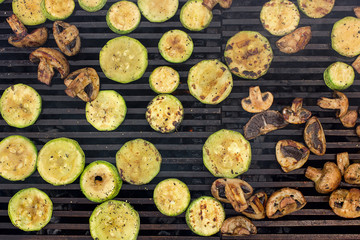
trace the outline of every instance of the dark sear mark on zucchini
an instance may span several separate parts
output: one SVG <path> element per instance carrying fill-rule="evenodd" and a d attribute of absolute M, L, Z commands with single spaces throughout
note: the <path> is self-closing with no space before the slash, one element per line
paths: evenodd
<path fill-rule="evenodd" d="M 354 184 L 359 185 L 360 183 L 360 163 L 354 163 L 347 167 L 344 173 L 344 178 L 345 182 L 349 183 L 350 184 Z"/>
<path fill-rule="evenodd" d="M 245 236 L 250 235 L 257 234 L 257 230 L 255 225 L 248 219 L 246 217 L 240 216 L 236 216 L 226 219 L 223 223 L 221 229 L 221 233 L 225 236 Z"/>
<path fill-rule="evenodd" d="M 250 87 L 249 90 L 249 97 L 245 98 L 242 99 L 241 104 L 244 110 L 251 113 L 258 113 L 266 110 L 270 108 L 273 102 L 273 96 L 271 92 L 266 92 L 262 93 L 259 86 L 255 86 L 257 87 Z"/>
<path fill-rule="evenodd" d="M 360 190 L 355 188 L 353 188 L 349 190 L 345 189 L 338 189 L 336 190 L 330 195 L 329 204 L 332 209 L 336 215 L 337 215 L 344 218 L 355 218 L 360 217 Z"/>
<path fill-rule="evenodd" d="M 305 177 L 311 180 L 315 183 L 315 187 L 316 191 L 322 194 L 326 194 L 331 192 L 335 190 L 340 184 L 342 176 L 340 171 L 338 167 L 335 163 L 331 162 L 326 162 L 323 167 L 323 169 L 318 169 L 310 166 L 307 168 L 305 173 Z"/>
<path fill-rule="evenodd" d="M 321 124 L 317 117 L 313 116 L 314 117 L 310 118 L 306 124 L 304 132 L 304 139 L 307 146 L 309 147 L 310 151 L 319 156 L 324 155 L 326 151 L 326 140 L 324 132 Z"/>
<path fill-rule="evenodd" d="M 247 200 L 248 208 L 241 213 L 248 217 L 254 219 L 264 219 L 266 215 L 265 212 L 265 207 L 267 200 L 267 194 L 264 192 L 257 192 Z"/>
<path fill-rule="evenodd" d="M 308 26 L 306 27 L 302 27 L 297 29 L 293 32 L 283 37 L 276 42 L 276 45 L 279 49 L 282 52 L 290 54 L 296 53 L 304 49 L 309 42 L 311 38 L 312 34 L 311 33 L 311 28 L 312 27 Z"/>
<path fill-rule="evenodd" d="M 276 158 L 281 167 L 284 172 L 289 172 L 302 167 L 307 161 L 310 154 L 310 151 L 303 145 L 302 144 L 292 140 L 280 140 L 276 145 Z"/>
<path fill-rule="evenodd" d="M 79 31 L 75 25 L 71 25 L 65 22 L 61 21 L 55 21 L 53 25 L 53 30 L 54 38 L 57 44 L 57 45 L 64 54 L 68 56 L 73 56 L 80 52 L 81 43 L 79 35 Z"/>
<path fill-rule="evenodd" d="M 308 110 L 302 107 L 303 102 L 303 98 L 295 98 L 292 103 L 291 107 L 289 106 L 285 107 L 282 111 L 283 116 L 286 121 L 292 124 L 300 124 L 304 123 L 310 118 L 312 113 Z"/>
<path fill-rule="evenodd" d="M 333 99 L 322 97 L 319 100 L 318 98 L 317 104 L 318 106 L 324 109 L 334 109 L 338 110 L 335 116 L 340 118 L 342 117 L 347 113 L 349 105 L 348 99 L 344 93 L 338 91 L 334 91 L 333 95 L 334 97 Z"/>

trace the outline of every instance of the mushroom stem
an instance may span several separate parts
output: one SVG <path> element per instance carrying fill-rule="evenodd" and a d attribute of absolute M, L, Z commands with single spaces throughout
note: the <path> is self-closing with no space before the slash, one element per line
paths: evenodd
<path fill-rule="evenodd" d="M 60 34 L 62 38 L 62 42 L 66 45 L 68 45 L 78 37 L 79 33 L 79 32 L 76 26 L 72 25 L 71 26 L 67 28 L 63 31 Z"/>
<path fill-rule="evenodd" d="M 38 79 L 42 82 L 48 85 L 50 85 L 52 77 L 54 76 L 54 70 L 50 66 L 45 59 L 41 59 L 38 66 Z"/>
<path fill-rule="evenodd" d="M 26 28 L 20 21 L 16 16 L 14 13 L 13 15 L 12 15 L 6 19 L 6 20 L 14 33 L 15 33 L 16 36 L 23 36 L 27 34 L 27 30 Z"/>
<path fill-rule="evenodd" d="M 305 173 L 305 177 L 315 182 L 319 180 L 322 174 L 322 171 L 316 168 L 309 166 L 308 166 Z"/>

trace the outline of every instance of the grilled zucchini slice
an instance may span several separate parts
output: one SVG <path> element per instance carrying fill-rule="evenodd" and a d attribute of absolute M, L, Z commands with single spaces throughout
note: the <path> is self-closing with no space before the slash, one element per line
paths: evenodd
<path fill-rule="evenodd" d="M 354 57 L 360 54 L 360 19 L 353 17 L 345 17 L 334 24 L 331 35 L 331 41 L 332 47 L 335 51 L 344 56 L 349 57 Z"/>
<path fill-rule="evenodd" d="M 155 187 L 153 196 L 154 202 L 158 210 L 163 214 L 169 216 L 177 216 L 184 212 L 187 208 L 189 204 L 191 199 L 189 190 L 186 184 L 181 181 L 177 179 L 172 178 L 170 179 L 166 179 L 162 181 Z"/>
<path fill-rule="evenodd" d="M 124 120 L 126 115 L 127 109 L 125 101 L 120 94 L 113 90 L 104 90 L 99 92 L 97 98 L 93 101 L 86 103 L 86 118 L 89 123 L 99 131 L 111 131 L 116 129 Z"/>
<path fill-rule="evenodd" d="M 59 20 L 63 20 L 69 17 L 73 12 L 75 8 L 75 4 L 74 0 L 42 0 L 41 3 L 41 8 L 44 15 L 50 20 L 55 21 Z"/>
<path fill-rule="evenodd" d="M 116 165 L 119 171 L 121 178 L 125 181 L 131 184 L 137 185 L 141 185 L 149 183 L 155 176 L 159 173 L 162 160 L 161 156 L 159 152 L 153 144 L 145 140 L 141 139 L 136 139 L 126 142 L 120 149 L 116 155 Z"/>
<path fill-rule="evenodd" d="M 135 3 L 128 1 L 121 0 L 115 3 L 110 7 L 107 13 L 106 18 L 107 24 L 112 31 L 119 34 L 126 34 L 131 32 L 136 29 L 140 22 L 141 18 L 141 14 L 139 9 Z"/>
<path fill-rule="evenodd" d="M 208 27 L 208 26 L 211 22 L 213 16 L 211 11 L 206 7 L 203 4 L 203 0 L 188 0 L 184 5 L 181 10 L 180 15 L 180 21 L 184 27 L 190 30 L 191 31 L 200 31 Z"/>
<path fill-rule="evenodd" d="M 233 83 L 232 75 L 227 66 L 218 60 L 214 59 L 215 60 L 204 60 L 200 62 L 191 68 L 188 75 L 188 85 L 191 95 L 193 96 L 201 102 L 205 104 L 217 104 L 223 101 L 232 91 Z"/>
<path fill-rule="evenodd" d="M 194 46 L 191 38 L 188 34 L 183 31 L 175 29 L 176 30 L 171 30 L 165 33 L 161 38 L 158 45 L 159 51 L 163 58 L 168 61 L 172 63 L 180 63 L 184 62 L 189 59 L 193 51 Z"/>
<path fill-rule="evenodd" d="M 75 181 L 83 171 L 85 163 L 85 155 L 78 142 L 72 139 L 66 138 L 59 138 L 48 141 L 42 148 L 39 152 L 37 164 L 37 169 L 41 177 L 47 182 L 55 186 L 60 185 L 64 185 L 69 184 Z"/>
<path fill-rule="evenodd" d="M 220 202 L 213 198 L 208 196 L 203 196 L 198 198 L 191 202 L 189 207 L 186 212 L 186 220 L 187 224 L 192 231 L 198 235 L 203 236 L 210 236 L 216 234 L 220 229 L 225 219 L 225 211 L 223 207 Z"/>
<path fill-rule="evenodd" d="M 101 10 L 105 5 L 107 1 L 108 0 L 78 0 L 78 2 L 81 8 L 88 12 L 95 12 Z"/>
<path fill-rule="evenodd" d="M 270 44 L 268 40 L 262 35 L 258 32 L 250 31 L 240 31 L 228 40 L 225 50 L 224 54 L 226 62 L 231 72 L 236 75 L 242 78 L 249 79 L 257 79 L 266 74 L 268 70 L 273 59 L 273 52 Z"/>
<path fill-rule="evenodd" d="M 13 12 L 20 20 L 24 25 L 36 25 L 44 23 L 46 21 L 46 17 L 43 13 L 40 5 L 42 0 L 13 0 L 12 3 L 12 8 Z"/>
<path fill-rule="evenodd" d="M 323 79 L 324 78 L 325 83 L 330 89 L 335 90 L 341 91 L 346 89 L 352 85 L 354 81 L 355 75 L 355 73 L 353 67 L 345 63 L 341 62 L 336 62 L 332 64 L 324 71 Z"/>
<path fill-rule="evenodd" d="M 109 200 L 97 206 L 92 213 L 89 220 L 90 230 L 91 236 L 95 239 L 101 240 L 106 239 L 117 239 L 136 240 L 140 227 L 140 218 L 138 213 L 129 203 L 121 201 L 113 200 Z"/>
<path fill-rule="evenodd" d="M 27 85 L 23 84 L 17 84 L 8 88 L 4 91 L 0 100 L 0 111 L 2 116 L 7 123 L 11 126 L 18 128 L 24 128 L 34 124 L 38 118 L 40 114 L 42 107 L 42 101 L 40 95 L 31 87 Z"/>
<path fill-rule="evenodd" d="M 14 226 L 24 231 L 39 231 L 48 224 L 52 216 L 53 206 L 52 202 L 46 193 L 36 188 L 29 188 L 18 191 L 10 200 L 8 206 L 8 214 L 11 221 Z"/>
<path fill-rule="evenodd" d="M 140 10 L 143 16 L 151 22 L 164 22 L 168 20 L 173 17 L 176 13 L 178 8 L 179 2 L 179 0 L 138 0 L 137 3 Z"/>
<path fill-rule="evenodd" d="M 149 78 L 149 82 L 151 89 L 155 92 L 159 94 L 164 93 L 171 93 L 175 91 L 178 86 L 180 82 L 180 77 L 178 72 L 172 68 L 167 66 L 160 66 L 155 69 L 151 74 Z"/>
<path fill-rule="evenodd" d="M 335 0 L 296 0 L 298 1 L 299 9 L 306 15 L 311 18 L 321 18 L 330 13 L 335 3 Z"/>
<path fill-rule="evenodd" d="M 99 60 L 100 66 L 106 77 L 114 81 L 122 83 L 128 83 L 140 79 L 143 75 L 148 65 L 148 54 L 146 49 L 138 40 L 126 36 L 122 36 L 113 39 L 107 42 L 100 52 Z"/>
<path fill-rule="evenodd" d="M 299 24 L 300 18 L 300 14 L 295 4 L 288 0 L 272 0 L 266 3 L 265 3 L 261 10 L 260 17 L 261 22 L 264 28 L 268 31 L 273 35 L 278 36 L 283 36 L 295 30 Z"/>

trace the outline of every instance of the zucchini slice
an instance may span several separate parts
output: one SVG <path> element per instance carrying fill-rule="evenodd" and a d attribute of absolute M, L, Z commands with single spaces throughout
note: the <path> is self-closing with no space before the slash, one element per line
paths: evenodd
<path fill-rule="evenodd" d="M 335 0 L 296 0 L 298 1 L 299 9 L 306 15 L 311 18 L 321 18 L 330 13 L 332 10 L 335 3 Z"/>
<path fill-rule="evenodd" d="M 265 29 L 273 35 L 278 36 L 283 36 L 295 30 L 299 24 L 300 18 L 300 14 L 295 4 L 288 0 L 271 0 L 263 5 L 260 15 L 260 19 L 262 24 Z"/>
<path fill-rule="evenodd" d="M 128 83 L 140 79 L 143 75 L 148 65 L 148 54 L 146 49 L 138 40 L 126 36 L 122 36 L 109 40 L 100 52 L 99 60 L 100 66 L 106 77 L 114 81 L 122 83 Z"/>
<path fill-rule="evenodd" d="M 131 184 L 137 185 L 141 185 L 149 183 L 159 172 L 161 166 L 162 158 L 159 152 L 153 144 L 145 140 L 141 139 L 137 139 L 126 142 L 120 149 L 116 155 L 116 165 L 119 171 L 121 178 L 125 181 Z"/>
<path fill-rule="evenodd" d="M 344 56 L 349 57 L 354 57 L 360 54 L 360 19 L 353 17 L 345 17 L 334 24 L 331 34 L 331 41 L 332 47 L 335 51 Z"/>
<path fill-rule="evenodd" d="M 193 42 L 191 38 L 188 34 L 183 31 L 175 29 L 176 30 L 171 30 L 165 33 L 161 38 L 158 45 L 159 51 L 163 58 L 169 62 L 174 63 L 180 63 L 184 62 L 189 59 L 193 51 L 194 46 Z"/>
<path fill-rule="evenodd" d="M 191 199 L 189 190 L 186 184 L 181 181 L 177 179 L 172 178 L 170 179 L 166 179 L 162 181 L 155 187 L 153 196 L 154 202 L 158 210 L 163 214 L 169 216 L 177 216 L 184 212 L 187 208 L 189 204 Z"/>
<path fill-rule="evenodd" d="M 4 178 L 11 181 L 16 181 L 23 180 L 31 175 L 36 169 L 36 164 L 38 152 L 33 142 L 27 138 L 19 135 L 15 135 L 4 138 L 0 143 L 0 175 Z"/>
<path fill-rule="evenodd" d="M 203 5 L 203 0 L 188 0 L 181 9 L 180 14 L 180 21 L 184 27 L 191 31 L 200 31 L 208 27 L 208 26 L 211 22 L 213 16 L 212 12 L 208 8 Z"/>
<path fill-rule="evenodd" d="M 105 5 L 107 1 L 108 0 L 78 0 L 79 6 L 84 10 L 88 12 L 95 12 L 101 10 Z"/>
<path fill-rule="evenodd" d="M 175 91 L 178 86 L 180 82 L 180 77 L 178 72 L 172 68 L 167 66 L 160 66 L 155 69 L 151 74 L 149 78 L 149 82 L 151 89 L 155 92 L 159 94 L 164 93 L 171 93 Z"/>
<path fill-rule="evenodd" d="M 324 71 L 323 79 L 324 78 L 325 83 L 330 89 L 335 90 L 341 91 L 346 89 L 352 85 L 354 81 L 355 75 L 355 73 L 353 67 L 345 63 L 341 62 L 336 62 L 332 64 Z"/>
<path fill-rule="evenodd" d="M 215 199 L 211 197 L 207 196 L 203 196 L 198 198 L 191 202 L 189 207 L 186 212 L 186 220 L 187 224 L 192 231 L 198 235 L 203 236 L 210 236 L 216 234 L 220 229 L 225 219 L 225 211 L 221 203 Z"/>
<path fill-rule="evenodd" d="M 179 100 L 174 96 L 167 94 L 160 94 L 151 101 L 147 107 L 146 115 L 146 119 L 151 127 L 156 131 L 163 133 L 167 133 L 175 131 L 177 127 L 181 124 L 183 118 L 184 112 L 183 106 Z"/>
<path fill-rule="evenodd" d="M 117 239 L 136 240 L 140 227 L 140 218 L 138 213 L 129 203 L 121 201 L 115 200 L 109 200 L 97 206 L 92 213 L 89 220 L 90 230 L 91 236 L 95 239 L 101 240 L 106 239 Z"/>
<path fill-rule="evenodd" d="M 273 59 L 273 52 L 270 44 L 267 38 L 266 38 L 258 32 L 252 31 L 240 31 L 228 40 L 225 50 L 224 54 L 226 62 L 231 72 L 236 75 L 242 78 L 249 79 L 257 79 L 266 74 L 268 70 Z"/>
<path fill-rule="evenodd" d="M 78 142 L 72 139 L 66 138 L 58 138 L 50 141 L 45 144 L 40 151 L 38 157 L 37 165 L 37 169 L 41 177 L 47 182 L 55 186 L 60 185 L 64 185 L 69 184 L 75 181 L 83 171 L 85 163 L 85 155 Z"/>
<path fill-rule="evenodd" d="M 151 22 L 164 22 L 168 20 L 173 17 L 176 13 L 178 8 L 179 2 L 179 0 L 138 0 L 137 3 L 140 10 L 144 17 L 150 21 Z"/>
<path fill-rule="evenodd" d="M 140 22 L 141 18 L 141 14 L 139 9 L 135 3 L 128 1 L 123 0 L 115 3 L 110 7 L 107 13 L 106 18 L 107 24 L 112 31 L 119 34 L 126 34 L 131 32 L 136 29 Z"/>
<path fill-rule="evenodd" d="M 38 118 L 40 114 L 42 107 L 42 101 L 40 96 L 36 90 L 29 86 L 24 84 L 17 84 L 8 88 L 4 91 L 0 100 L 0 111 L 2 116 L 7 123 L 11 126 L 18 128 L 24 128 L 34 124 Z"/>
<path fill-rule="evenodd" d="M 11 221 L 14 226 L 24 231 L 39 231 L 48 224 L 52 216 L 53 208 L 52 202 L 46 193 L 36 188 L 29 188 L 18 191 L 10 200 L 8 206 L 8 214 Z"/>
<path fill-rule="evenodd" d="M 249 142 L 245 139 L 241 133 L 230 130 L 223 129 L 216 132 L 209 136 L 205 143 L 203 147 L 203 161 L 206 168 L 216 177 L 234 178 L 243 173 L 247 171 L 250 165 L 251 161 L 251 147 Z"/>
<path fill-rule="evenodd" d="M 104 161 L 95 161 L 88 165 L 84 170 L 80 178 L 80 184 L 81 190 L 88 200 L 99 203 L 115 198 L 120 190 L 122 185 L 122 181 L 117 170 L 115 166 L 108 162 Z"/>
<path fill-rule="evenodd" d="M 69 17 L 73 12 L 75 8 L 75 4 L 74 0 L 42 0 L 41 3 L 41 8 L 43 13 L 48 19 L 52 21 L 63 20 Z"/>
<path fill-rule="evenodd" d="M 232 75 L 227 66 L 215 58 L 214 60 L 204 60 L 198 63 L 190 69 L 188 76 L 188 85 L 191 95 L 193 96 L 201 102 L 205 104 L 217 104 L 223 101 L 232 92 L 233 82 Z"/>
<path fill-rule="evenodd" d="M 97 98 L 93 101 L 86 103 L 86 118 L 89 123 L 99 131 L 111 131 L 116 129 L 124 120 L 126 115 L 127 109 L 125 101 L 120 94 L 113 90 L 104 90 L 99 92 Z"/>
<path fill-rule="evenodd" d="M 46 17 L 43 13 L 40 5 L 42 0 L 13 0 L 12 3 L 12 8 L 13 12 L 20 20 L 24 25 L 38 25 L 43 23 L 46 21 Z"/>

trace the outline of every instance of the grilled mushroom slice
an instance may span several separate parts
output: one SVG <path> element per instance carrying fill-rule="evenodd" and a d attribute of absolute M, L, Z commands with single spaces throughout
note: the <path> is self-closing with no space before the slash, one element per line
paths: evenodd
<path fill-rule="evenodd" d="M 326 194 L 331 192 L 335 190 L 339 185 L 340 184 L 342 175 L 338 167 L 335 163 L 331 162 L 326 162 L 324 165 L 322 170 L 309 166 L 306 171 L 305 173 L 305 177 L 311 180 L 315 183 L 315 187 L 316 191 L 322 194 Z"/>
<path fill-rule="evenodd" d="M 344 127 L 349 128 L 355 127 L 357 119 L 358 118 L 358 114 L 356 110 L 348 110 L 346 114 L 342 117 L 340 117 L 340 120 Z"/>
<path fill-rule="evenodd" d="M 210 10 L 212 10 L 215 6 L 218 2 L 220 6 L 220 7 L 225 8 L 230 8 L 231 4 L 232 4 L 232 0 L 203 0 L 203 5 Z"/>
<path fill-rule="evenodd" d="M 289 188 L 283 188 L 273 193 L 269 198 L 266 204 L 266 214 L 268 218 L 279 218 L 301 209 L 302 208 L 307 204 L 306 200 L 301 192 L 295 189 Z"/>
<path fill-rule="evenodd" d="M 354 12 L 357 18 L 360 18 L 360 7 L 355 7 L 354 10 Z"/>
<path fill-rule="evenodd" d="M 338 153 L 337 156 L 337 165 L 341 173 L 341 175 L 344 175 L 345 171 L 348 167 L 350 165 L 349 161 L 349 157 L 348 152 L 341 152 L 343 153 Z"/>
<path fill-rule="evenodd" d="M 360 125 L 356 127 L 356 133 L 359 138 L 360 136 Z"/>
<path fill-rule="evenodd" d="M 320 99 L 318 99 L 317 104 L 318 106 L 324 109 L 337 109 L 338 111 L 336 114 L 336 116 L 340 118 L 344 116 L 347 113 L 349 104 L 348 99 L 345 94 L 338 91 L 334 91 L 334 99 L 327 98 L 323 97 Z"/>
<path fill-rule="evenodd" d="M 291 54 L 296 53 L 299 51 L 304 49 L 309 42 L 312 36 L 311 29 L 310 25 L 305 27 L 301 27 L 289 34 L 283 37 L 276 42 L 276 45 L 281 52 Z"/>
<path fill-rule="evenodd" d="M 266 215 L 265 212 L 265 207 L 267 200 L 267 194 L 264 192 L 260 192 L 256 193 L 248 199 L 247 204 L 248 202 L 248 208 L 247 208 L 241 213 L 248 217 L 254 219 L 264 219 Z"/>
<path fill-rule="evenodd" d="M 359 185 L 360 183 L 360 163 L 354 163 L 347 167 L 344 173 L 344 178 L 345 182 L 349 183 L 350 184 L 355 184 Z"/>
<path fill-rule="evenodd" d="M 39 63 L 38 68 L 38 80 L 43 83 L 50 85 L 52 77 L 54 76 L 54 67 L 60 74 L 63 80 L 69 73 L 69 64 L 67 60 L 63 55 L 63 54 L 56 50 L 48 48 L 41 47 L 31 53 L 29 57 L 30 61 L 34 63 Z"/>
<path fill-rule="evenodd" d="M 312 113 L 308 110 L 302 107 L 303 103 L 303 98 L 295 98 L 292 103 L 291 107 L 289 106 L 285 107 L 282 111 L 283 116 L 286 121 L 292 124 L 302 124 L 304 123 L 311 117 Z"/>
<path fill-rule="evenodd" d="M 352 64 L 352 66 L 357 72 L 358 73 L 360 74 L 360 54 Z"/>
<path fill-rule="evenodd" d="M 270 108 L 273 102 L 273 95 L 269 92 L 262 93 L 259 86 L 255 86 L 257 87 L 250 87 L 249 90 L 249 97 L 245 98 L 242 99 L 241 104 L 244 110 L 251 113 L 258 113 L 266 110 Z"/>
<path fill-rule="evenodd" d="M 55 21 L 53 25 L 53 30 L 54 38 L 57 44 L 57 45 L 64 54 L 68 56 L 74 56 L 80 51 L 81 43 L 79 35 L 79 32 L 76 26 L 67 23 L 62 21 Z"/>
<path fill-rule="evenodd" d="M 221 229 L 221 233 L 226 236 L 242 236 L 247 235 L 256 234 L 257 232 L 256 226 L 248 219 L 246 217 L 240 216 L 234 216 L 236 217 L 231 217 L 225 220 L 222 225 Z"/>
<path fill-rule="evenodd" d="M 298 142 L 291 140 L 280 140 L 276 145 L 276 158 L 281 167 L 284 172 L 289 172 L 302 167 L 306 162 L 307 161 L 310 154 L 310 151 L 302 144 Z"/>
<path fill-rule="evenodd" d="M 355 218 L 360 217 L 360 190 L 355 188 L 353 188 L 349 190 L 345 189 L 340 189 L 336 190 L 330 195 L 329 204 L 332 209 L 336 215 L 337 215 L 344 218 Z"/>
<path fill-rule="evenodd" d="M 308 120 L 305 127 L 304 134 L 304 139 L 307 146 L 309 147 L 310 151 L 319 156 L 324 155 L 326 151 L 326 140 L 324 132 L 321 124 L 318 118 L 314 116 Z"/>

